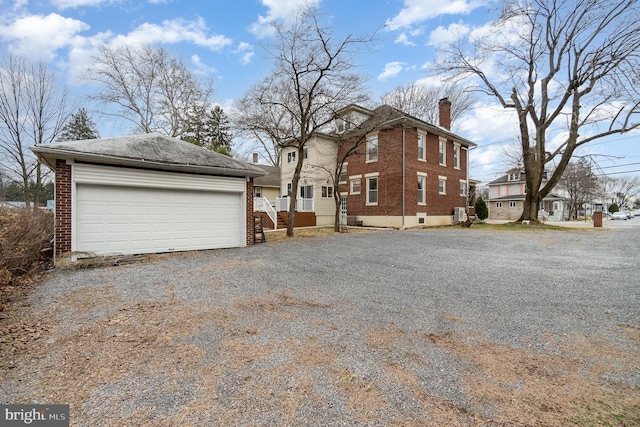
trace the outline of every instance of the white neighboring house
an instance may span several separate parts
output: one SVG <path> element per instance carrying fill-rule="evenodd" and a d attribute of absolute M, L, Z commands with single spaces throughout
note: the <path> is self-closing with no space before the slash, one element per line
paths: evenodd
<path fill-rule="evenodd" d="M 304 150 L 304 162 L 298 187 L 297 202 L 297 212 L 315 212 L 315 225 L 325 226 L 334 224 L 335 209 L 333 176 L 338 150 L 336 139 L 326 134 L 321 133 L 322 137 L 314 136 L 306 144 Z M 282 196 L 277 201 L 276 207 L 278 211 L 287 211 L 289 207 L 289 197 L 291 197 L 292 179 L 297 162 L 298 149 L 294 147 L 287 147 L 282 150 L 281 161 L 281 181 L 280 185 Z"/>
<path fill-rule="evenodd" d="M 488 183 L 489 193 L 489 198 L 486 200 L 489 213 L 489 219 L 493 219 L 514 221 L 519 219 L 523 211 L 526 194 L 526 184 L 524 171 L 519 168 L 514 168 L 506 172 L 506 174 L 493 181 Z M 566 191 L 558 187 L 541 201 L 539 219 L 547 219 L 566 220 L 568 213 Z M 546 175 L 543 179 L 543 186 L 546 179 Z"/>

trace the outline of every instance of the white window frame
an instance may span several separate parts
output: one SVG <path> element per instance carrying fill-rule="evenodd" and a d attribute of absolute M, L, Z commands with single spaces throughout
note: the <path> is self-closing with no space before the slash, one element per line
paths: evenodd
<path fill-rule="evenodd" d="M 254 198 L 262 198 L 262 186 L 254 186 Z"/>
<path fill-rule="evenodd" d="M 460 180 L 460 196 L 462 197 L 466 197 L 467 195 L 467 184 L 466 180 Z"/>
<path fill-rule="evenodd" d="M 422 133 L 423 132 L 418 132 L 418 139 L 417 143 L 418 151 L 418 160 L 421 161 L 426 161 L 426 134 Z M 422 149 L 422 155 L 420 152 Z"/>
<path fill-rule="evenodd" d="M 304 147 L 303 148 L 303 160 L 308 158 L 308 150 L 306 146 Z"/>
<path fill-rule="evenodd" d="M 509 203 L 509 207 L 511 208 L 515 208 L 517 206 L 517 202 L 515 201 L 510 201 Z"/>
<path fill-rule="evenodd" d="M 438 179 L 438 191 L 440 195 L 446 195 L 446 185 L 447 177 L 445 176 L 439 176 Z"/>
<path fill-rule="evenodd" d="M 366 206 L 377 206 L 379 198 L 379 173 L 365 174 L 366 188 Z M 376 198 L 375 202 L 371 200 L 371 182 L 375 179 L 376 181 L 376 188 L 375 190 Z"/>
<path fill-rule="evenodd" d="M 418 182 L 417 183 L 417 204 L 422 206 L 426 205 L 426 188 L 427 174 L 418 172 L 417 175 Z M 422 188 L 420 188 L 420 183 L 422 180 Z"/>
<path fill-rule="evenodd" d="M 321 186 L 321 198 L 333 198 L 333 186 Z"/>
<path fill-rule="evenodd" d="M 290 196 L 292 191 L 292 182 L 288 182 L 287 185 L 287 196 Z"/>
<path fill-rule="evenodd" d="M 342 166 L 338 177 L 338 184 L 346 184 L 347 182 L 347 169 L 348 163 L 345 162 Z"/>
<path fill-rule="evenodd" d="M 296 161 L 296 152 L 295 150 L 287 153 L 287 163 L 295 163 Z"/>
<path fill-rule="evenodd" d="M 453 153 L 454 159 L 454 168 L 459 170 L 460 168 L 461 160 L 460 155 L 461 157 L 461 145 L 457 143 L 454 143 Z"/>
<path fill-rule="evenodd" d="M 439 140 L 439 165 L 444 166 L 446 166 L 446 144 L 447 140 L 444 138 L 440 137 Z"/>
<path fill-rule="evenodd" d="M 367 136 L 366 147 L 366 163 L 378 162 L 379 148 L 378 134 L 374 134 L 376 135 L 371 135 Z M 372 155 L 374 152 L 373 146 L 375 145 L 375 157 Z M 375 144 L 374 143 L 375 140 Z"/>
<path fill-rule="evenodd" d="M 303 185 L 299 186 L 300 196 L 300 198 L 307 199 L 313 199 L 313 193 L 314 189 L 312 184 L 306 184 L 308 185 Z M 306 191 L 304 191 L 306 189 L 307 189 L 310 188 L 310 193 L 311 197 L 304 197 L 303 192 L 306 193 L 308 192 Z M 306 195 L 308 195 L 308 194 L 304 194 Z"/>
<path fill-rule="evenodd" d="M 349 177 L 350 194 L 355 195 L 361 194 L 362 179 L 362 175 L 355 175 L 357 176 L 353 176 Z M 354 191 L 354 182 L 357 181 L 359 187 L 358 191 Z"/>
<path fill-rule="evenodd" d="M 502 208 L 502 202 L 496 202 L 496 208 Z"/>

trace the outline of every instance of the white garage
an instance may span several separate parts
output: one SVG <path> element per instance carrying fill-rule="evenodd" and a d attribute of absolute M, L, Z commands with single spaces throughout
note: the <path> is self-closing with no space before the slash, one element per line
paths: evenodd
<path fill-rule="evenodd" d="M 258 168 L 179 140 L 155 134 L 117 138 L 58 143 L 37 147 L 33 150 L 56 171 L 56 253 L 69 253 L 82 256 L 93 255 L 137 254 L 239 247 L 252 243 L 253 229 L 252 186 L 253 178 L 264 173 Z"/>

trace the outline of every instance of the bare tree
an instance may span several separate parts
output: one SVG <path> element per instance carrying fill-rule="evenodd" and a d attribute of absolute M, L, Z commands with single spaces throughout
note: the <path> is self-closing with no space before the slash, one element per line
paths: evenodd
<path fill-rule="evenodd" d="M 152 46 L 116 48 L 102 45 L 93 59 L 94 65 L 88 69 L 87 77 L 100 85 L 100 90 L 89 97 L 107 106 L 115 107 L 114 111 L 106 110 L 105 114 L 117 117 L 132 123 L 135 132 L 145 133 L 158 132 L 174 137 L 182 136 L 186 132 L 194 106 L 208 107 L 213 91 L 212 81 L 199 81 L 181 61 L 173 57 L 163 48 Z"/>
<path fill-rule="evenodd" d="M 465 90 L 461 85 L 453 83 L 449 83 L 442 86 L 428 86 L 416 83 L 412 83 L 405 85 L 399 85 L 391 91 L 386 93 L 382 97 L 382 102 L 424 121 L 436 125 L 439 123 L 439 116 L 438 101 L 444 98 L 448 98 L 451 103 L 451 126 L 454 127 L 454 123 L 466 112 L 470 110 L 473 105 L 473 97 L 472 92 Z"/>
<path fill-rule="evenodd" d="M 636 197 L 640 196 L 640 178 L 636 176 L 632 177 L 628 176 L 616 177 L 603 176 L 601 180 L 604 192 L 612 202 L 618 205 L 621 209 L 625 206 L 628 205 L 632 197 Z"/>
<path fill-rule="evenodd" d="M 317 9 L 307 5 L 298 10 L 294 20 L 289 23 L 279 23 L 275 25 L 276 41 L 266 49 L 273 66 L 272 73 L 252 88 L 237 105 L 242 117 L 237 121 L 244 129 L 263 136 L 263 140 L 273 142 L 274 152 L 286 147 L 295 147 L 297 151 L 297 163 L 293 174 L 287 229 L 287 236 L 293 236 L 298 186 L 304 158 L 303 153 L 307 142 L 333 120 L 336 111 L 347 104 L 365 102 L 368 98 L 365 93 L 363 78 L 354 72 L 356 51 L 369 41 L 349 35 L 341 40 L 335 39 L 330 28 L 323 26 L 319 21 L 321 16 Z"/>
<path fill-rule="evenodd" d="M 569 218 L 577 218 L 579 211 L 584 204 L 592 201 L 598 191 L 599 184 L 597 176 L 593 172 L 590 162 L 585 158 L 581 158 L 576 162 L 570 162 L 565 170 L 561 183 L 568 193 L 569 197 Z"/>
<path fill-rule="evenodd" d="M 5 155 L 1 165 L 16 180 L 21 184 L 24 194 L 24 201 L 28 207 L 32 201 L 37 204 L 45 175 L 43 168 L 28 149 L 32 146 L 51 142 L 56 139 L 69 115 L 68 111 L 66 90 L 57 91 L 55 81 L 55 74 L 48 70 L 44 64 L 33 64 L 21 58 L 9 57 L 8 60 L 3 59 L 0 68 L 0 148 Z"/>
<path fill-rule="evenodd" d="M 533 0 L 526 2 L 503 0 L 502 15 L 486 37 L 478 38 L 469 46 L 461 39 L 443 49 L 445 59 L 435 65 L 435 69 L 455 78 L 471 78 L 480 84 L 475 88 L 494 98 L 505 108 L 515 111 L 518 117 L 527 192 L 521 220 L 536 221 L 540 202 L 560 180 L 576 149 L 595 140 L 637 128 L 640 99 L 638 65 L 640 53 L 640 12 L 637 0 Z M 543 173 L 548 163 L 555 164 L 554 172 L 543 186 Z M 550 144 L 552 135 L 563 139 L 558 143 Z"/>

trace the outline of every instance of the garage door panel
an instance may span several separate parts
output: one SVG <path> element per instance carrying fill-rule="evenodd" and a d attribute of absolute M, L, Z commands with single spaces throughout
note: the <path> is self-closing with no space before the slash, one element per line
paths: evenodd
<path fill-rule="evenodd" d="M 77 184 L 75 250 L 95 252 L 96 254 L 115 253 L 140 253 L 233 247 L 241 246 L 243 242 L 242 226 L 242 195 L 238 193 L 228 193 L 209 191 L 191 191 Z"/>

